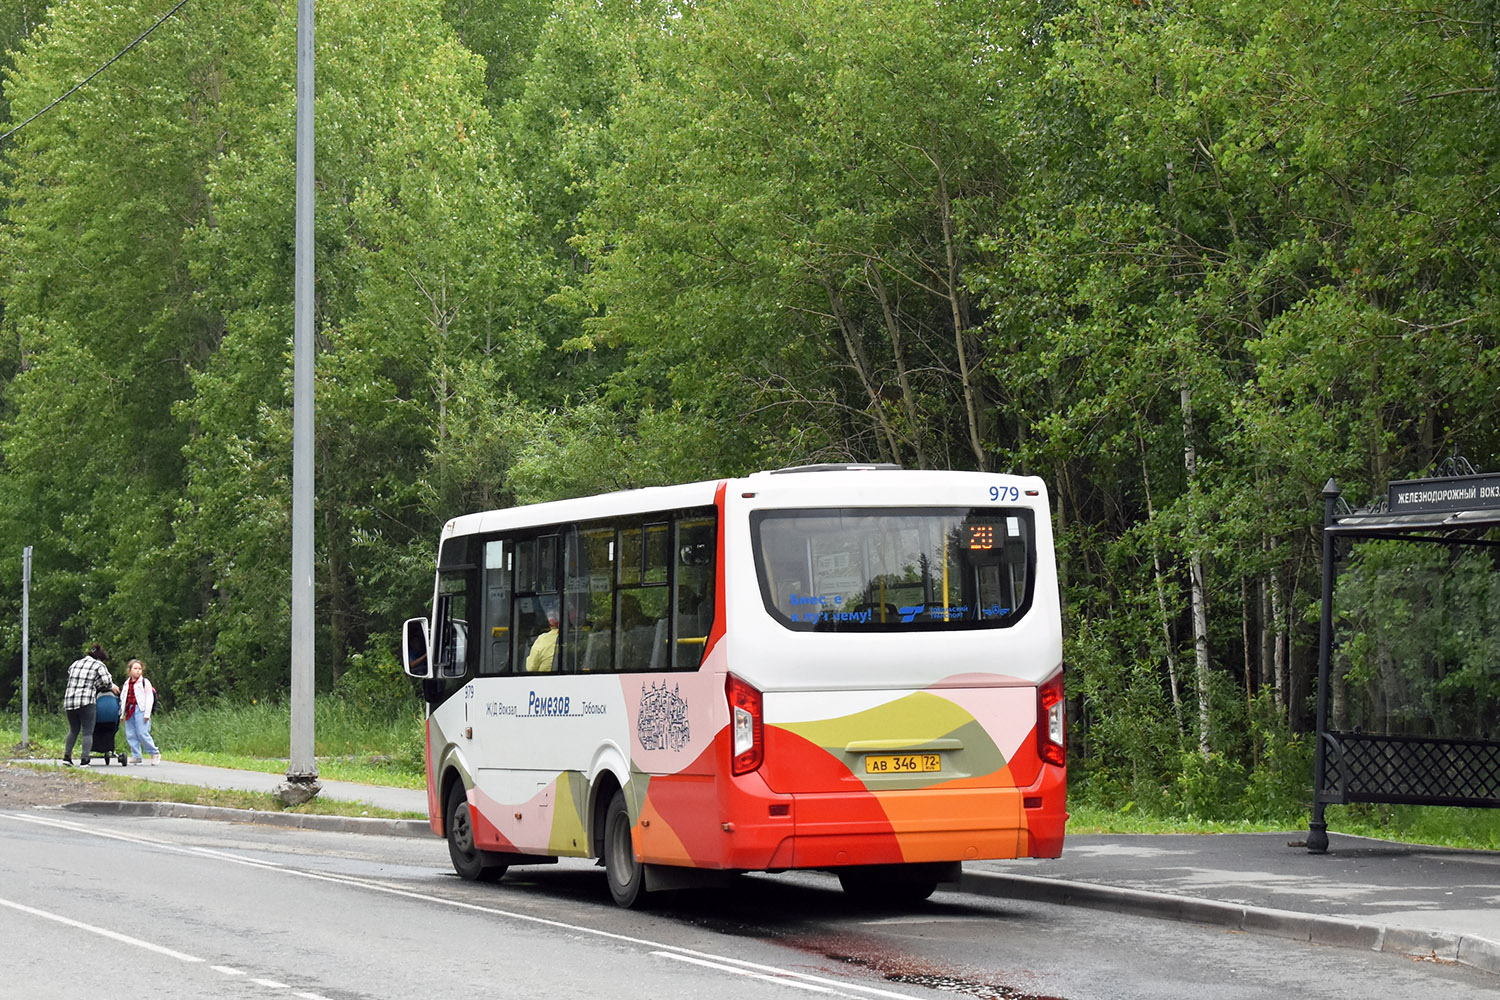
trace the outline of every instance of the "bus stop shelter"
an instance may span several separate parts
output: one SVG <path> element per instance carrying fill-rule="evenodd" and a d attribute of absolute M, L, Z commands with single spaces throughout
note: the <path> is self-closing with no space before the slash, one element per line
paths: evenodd
<path fill-rule="evenodd" d="M 1500 474 L 1468 474 L 1390 482 L 1386 496 L 1371 507 L 1353 512 L 1343 501 L 1339 487 L 1331 478 L 1324 488 L 1325 512 L 1313 807 L 1305 847 L 1312 853 L 1326 853 L 1328 844 L 1325 808 L 1328 804 L 1377 803 L 1486 807 L 1500 807 L 1500 746 L 1494 725 L 1482 739 L 1366 732 L 1355 726 L 1342 731 L 1330 728 L 1330 695 L 1334 654 L 1333 600 L 1339 565 L 1339 543 L 1378 539 L 1451 547 L 1500 548 Z"/>

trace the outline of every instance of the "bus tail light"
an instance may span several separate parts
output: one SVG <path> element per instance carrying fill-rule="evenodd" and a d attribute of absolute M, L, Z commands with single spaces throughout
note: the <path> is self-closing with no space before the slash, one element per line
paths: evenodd
<path fill-rule="evenodd" d="M 1036 727 L 1038 754 L 1044 762 L 1066 767 L 1065 712 L 1065 699 L 1063 681 L 1063 673 L 1060 671 L 1037 688 L 1038 711 Z"/>
<path fill-rule="evenodd" d="M 761 693 L 734 675 L 728 675 L 726 683 L 726 693 L 731 715 L 732 753 L 731 770 L 735 776 L 755 771 L 761 764 L 764 756 L 763 723 L 763 703 Z"/>

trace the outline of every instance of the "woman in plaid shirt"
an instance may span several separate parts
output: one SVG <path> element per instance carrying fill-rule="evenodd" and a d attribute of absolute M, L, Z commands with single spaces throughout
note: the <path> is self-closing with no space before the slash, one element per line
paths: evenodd
<path fill-rule="evenodd" d="M 63 763 L 73 767 L 72 752 L 77 737 L 82 733 L 82 748 L 81 763 L 87 765 L 90 761 L 96 717 L 96 704 L 98 691 L 109 689 L 118 695 L 120 688 L 113 683 L 106 665 L 108 656 L 96 642 L 84 657 L 69 666 L 67 686 L 63 705 L 69 724 L 69 731 L 66 739 Z"/>

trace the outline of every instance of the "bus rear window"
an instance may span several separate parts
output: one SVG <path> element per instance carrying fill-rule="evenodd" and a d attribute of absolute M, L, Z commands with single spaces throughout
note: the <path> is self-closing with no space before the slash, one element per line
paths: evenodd
<path fill-rule="evenodd" d="M 785 626 L 796 631 L 899 631 L 1006 627 L 1019 619 L 1030 605 L 1035 563 L 1033 513 L 1025 508 L 972 508 L 871 509 L 861 508 L 763 511 L 752 514 L 751 525 L 759 583 L 766 609 Z"/>

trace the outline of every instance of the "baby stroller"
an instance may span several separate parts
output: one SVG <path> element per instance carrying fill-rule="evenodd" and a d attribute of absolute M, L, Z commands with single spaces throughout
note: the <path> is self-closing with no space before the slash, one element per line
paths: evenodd
<path fill-rule="evenodd" d="M 94 729 L 92 745 L 92 755 L 103 757 L 104 765 L 108 765 L 112 756 L 116 756 L 121 767 L 127 765 L 127 754 L 122 751 L 116 753 L 115 746 L 116 735 L 121 723 L 119 698 L 111 692 L 105 691 L 99 694 L 96 703 L 96 721 Z"/>

